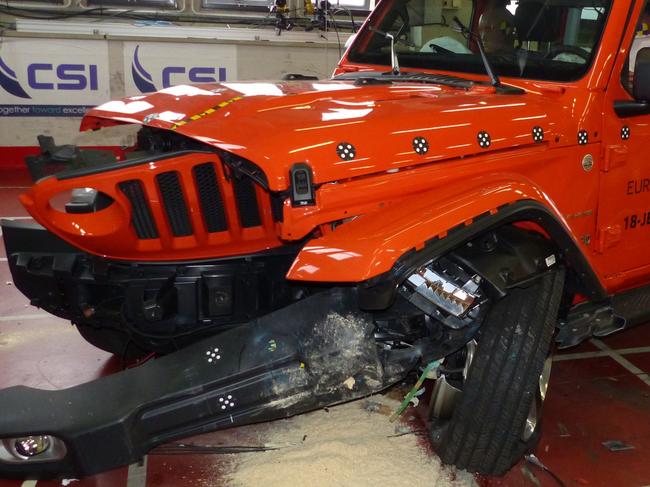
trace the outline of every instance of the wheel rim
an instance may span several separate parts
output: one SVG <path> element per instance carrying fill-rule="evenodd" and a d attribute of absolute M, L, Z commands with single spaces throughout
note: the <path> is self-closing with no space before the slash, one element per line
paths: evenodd
<path fill-rule="evenodd" d="M 449 383 L 445 375 L 443 374 L 436 381 L 431 398 L 430 417 L 438 419 L 449 419 L 453 414 L 456 404 L 462 393 L 461 389 Z M 539 378 L 538 385 L 525 422 L 521 438 L 525 442 L 531 439 L 537 429 L 541 415 L 542 406 L 545 400 L 552 366 L 552 357 L 550 353 L 545 362 Z M 477 345 L 476 341 L 473 340 L 466 345 L 466 360 L 463 369 L 463 383 L 465 382 L 471 366 L 475 353 Z"/>
<path fill-rule="evenodd" d="M 456 404 L 462 393 L 461 389 L 449 383 L 445 375 L 443 373 L 436 381 L 432 392 L 430 412 L 431 417 L 439 419 L 447 419 L 451 417 L 455 408 Z M 462 372 L 463 382 L 465 382 L 476 351 L 477 343 L 474 339 L 466 344 L 466 357 Z"/>
<path fill-rule="evenodd" d="M 543 369 L 540 375 L 538 387 L 536 388 L 535 395 L 531 404 L 521 437 L 522 441 L 528 441 L 534 434 L 538 426 L 543 404 L 545 400 L 552 366 L 552 358 L 550 354 L 545 360 Z"/>

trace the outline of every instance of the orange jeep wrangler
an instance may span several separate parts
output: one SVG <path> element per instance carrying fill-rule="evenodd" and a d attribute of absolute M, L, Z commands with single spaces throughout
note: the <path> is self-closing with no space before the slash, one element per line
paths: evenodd
<path fill-rule="evenodd" d="M 0 476 L 88 475 L 134 462 L 155 446 L 178 437 L 287 416 L 379 392 L 411 375 L 430 380 L 430 439 L 444 462 L 485 474 L 503 474 L 536 442 L 550 370 L 552 342 L 563 348 L 631 326 L 650 317 L 650 171 L 650 51 L 644 2 L 633 0 L 382 0 L 357 34 L 330 80 L 291 75 L 281 82 L 237 82 L 171 87 L 150 95 L 129 97 L 89 110 L 80 130 L 98 130 L 129 123 L 140 126 L 137 144 L 119 158 L 41 139 L 42 154 L 26 161 L 36 183 L 20 199 L 37 223 L 3 221 L 2 229 L 15 285 L 37 306 L 71 321 L 89 343 L 130 360 L 155 353 L 157 360 L 71 389 L 53 392 L 20 387 L 0 390 Z"/>

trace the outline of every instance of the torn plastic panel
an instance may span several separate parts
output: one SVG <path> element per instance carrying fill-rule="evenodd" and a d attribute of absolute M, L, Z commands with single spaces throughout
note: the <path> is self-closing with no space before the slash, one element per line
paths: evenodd
<path fill-rule="evenodd" d="M 337 288 L 315 295 L 288 307 L 221 333 L 142 366 L 61 391 L 47 391 L 18 386 L 0 391 L 0 439 L 47 435 L 63 440 L 66 450 L 65 457 L 40 462 L 35 459 L 16 463 L 0 460 L 0 477 L 48 476 L 61 475 L 86 476 L 135 462 L 155 446 L 174 439 L 245 424 L 281 418 L 377 392 L 404 378 L 420 358 L 416 348 L 395 348 L 379 346 L 374 337 L 375 326 L 370 314 L 358 312 L 356 292 L 351 288 Z"/>

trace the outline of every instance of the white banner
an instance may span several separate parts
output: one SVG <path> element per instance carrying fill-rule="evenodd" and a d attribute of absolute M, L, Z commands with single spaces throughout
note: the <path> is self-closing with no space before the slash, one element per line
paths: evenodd
<path fill-rule="evenodd" d="M 195 44 L 164 42 L 124 42 L 124 67 L 126 95 L 136 95 L 155 91 L 179 84 L 229 81 L 236 79 L 237 65 L 235 45 L 207 44 Z"/>
<path fill-rule="evenodd" d="M 106 41 L 85 40 L 4 38 L 0 46 L 0 116 L 37 116 L 42 117 L 81 116 L 88 107 L 97 105 L 109 99 L 108 45 Z"/>

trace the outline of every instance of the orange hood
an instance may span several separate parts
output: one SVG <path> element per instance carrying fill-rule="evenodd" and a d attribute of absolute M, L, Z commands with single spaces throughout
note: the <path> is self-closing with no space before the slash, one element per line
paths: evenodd
<path fill-rule="evenodd" d="M 82 121 L 81 129 L 86 130 L 119 123 L 134 123 L 171 130 L 250 160 L 265 171 L 272 191 L 287 189 L 289 168 L 298 161 L 312 166 L 315 184 L 336 181 L 495 150 L 536 143 L 531 128 L 542 128 L 544 140 L 564 141 L 563 134 L 568 134 L 571 117 L 566 107 L 538 94 L 497 94 L 493 88 L 480 85 L 468 90 L 432 84 L 402 83 L 357 86 L 351 81 L 324 81 L 240 82 L 173 87 L 148 95 L 129 97 L 102 105 L 89 111 Z M 352 145 L 354 157 L 341 157 L 336 150 L 343 143 Z M 426 140 L 427 151 L 416 151 L 415 138 Z M 482 132 L 489 134 L 489 146 L 478 141 Z"/>

